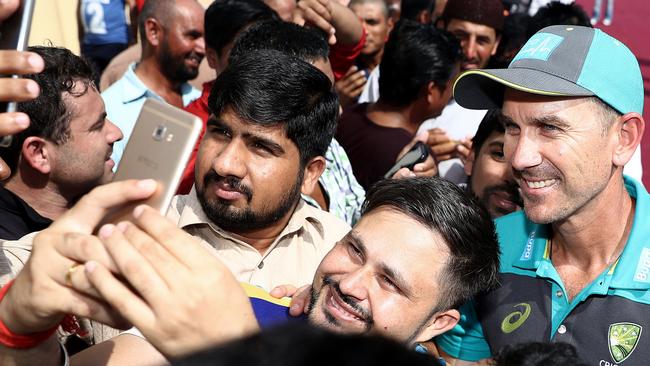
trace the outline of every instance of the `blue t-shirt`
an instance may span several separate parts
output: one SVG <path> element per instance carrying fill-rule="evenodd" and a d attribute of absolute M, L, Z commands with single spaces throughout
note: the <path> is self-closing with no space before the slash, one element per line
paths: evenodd
<path fill-rule="evenodd" d="M 83 45 L 122 44 L 128 44 L 129 38 L 129 31 L 125 15 L 125 0 L 81 0 L 80 12 L 80 16 L 84 30 Z"/>

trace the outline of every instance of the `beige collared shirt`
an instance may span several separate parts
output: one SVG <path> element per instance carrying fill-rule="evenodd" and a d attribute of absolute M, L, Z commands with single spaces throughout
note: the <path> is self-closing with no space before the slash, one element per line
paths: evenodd
<path fill-rule="evenodd" d="M 350 229 L 348 224 L 329 213 L 312 207 L 301 200 L 295 210 L 286 227 L 263 254 L 234 235 L 218 227 L 207 218 L 201 207 L 194 190 L 188 195 L 175 197 L 166 216 L 187 232 L 202 239 L 203 243 L 212 249 L 219 259 L 225 263 L 239 281 L 249 283 L 269 291 L 276 286 L 284 284 L 299 286 L 311 283 L 316 269 L 324 256 Z"/>

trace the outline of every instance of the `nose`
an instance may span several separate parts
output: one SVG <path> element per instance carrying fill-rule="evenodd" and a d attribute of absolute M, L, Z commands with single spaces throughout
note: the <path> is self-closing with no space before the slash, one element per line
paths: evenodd
<path fill-rule="evenodd" d="M 504 153 L 509 161 L 513 169 L 520 171 L 542 164 L 542 156 L 540 153 L 540 146 L 538 141 L 532 136 L 522 130 L 520 134 L 514 136 L 506 134 L 504 141 Z"/>
<path fill-rule="evenodd" d="M 463 51 L 466 59 L 470 60 L 476 57 L 477 51 L 476 38 L 473 36 L 469 36 L 471 37 L 468 37 L 463 46 Z"/>
<path fill-rule="evenodd" d="M 216 173 L 223 177 L 232 176 L 243 179 L 247 171 L 245 161 L 245 149 L 242 149 L 242 143 L 237 140 L 231 140 L 218 152 L 213 161 L 213 167 Z"/>
<path fill-rule="evenodd" d="M 350 273 L 342 279 L 340 280 L 339 285 L 341 292 L 346 295 L 353 297 L 361 301 L 367 299 L 368 295 L 368 290 L 370 275 L 362 266 L 356 270 Z"/>
<path fill-rule="evenodd" d="M 107 118 L 106 123 L 108 131 L 107 135 L 107 139 L 110 144 L 119 141 L 123 139 L 123 134 L 120 128 L 113 123 L 109 120 Z"/>

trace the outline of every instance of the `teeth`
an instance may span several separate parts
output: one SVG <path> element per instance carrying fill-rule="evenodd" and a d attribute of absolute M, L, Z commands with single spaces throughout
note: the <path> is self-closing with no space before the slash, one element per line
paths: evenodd
<path fill-rule="evenodd" d="M 532 182 L 534 181 L 526 181 L 527 186 L 530 188 L 543 188 L 551 185 L 557 180 L 553 179 L 549 179 L 551 180 L 538 181 Z"/>

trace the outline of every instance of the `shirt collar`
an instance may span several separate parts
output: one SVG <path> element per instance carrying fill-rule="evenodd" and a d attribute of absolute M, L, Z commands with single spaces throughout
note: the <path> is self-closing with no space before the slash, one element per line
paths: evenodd
<path fill-rule="evenodd" d="M 628 192 L 632 198 L 636 199 L 635 212 L 631 230 L 627 242 L 619 259 L 613 269 L 613 277 L 609 287 L 625 289 L 641 289 L 646 290 L 650 288 L 650 196 L 643 185 L 639 182 L 626 176 L 625 179 L 625 185 Z"/>
<path fill-rule="evenodd" d="M 549 259 L 550 244 L 549 246 L 550 228 L 548 225 L 541 225 L 530 222 L 526 217 L 526 230 L 528 233 L 528 237 L 519 257 L 519 258 L 514 261 L 513 266 L 518 268 L 532 270 L 537 270 L 543 260 Z"/>
<path fill-rule="evenodd" d="M 161 97 L 149 89 L 138 77 L 135 72 L 136 63 L 134 62 L 129 65 L 123 77 L 125 81 L 123 84 L 122 97 L 123 104 L 126 104 L 143 97 L 162 99 Z M 183 105 L 187 105 L 201 94 L 198 91 L 194 89 L 192 85 L 186 82 L 180 86 L 182 101 L 183 99 Z"/>

